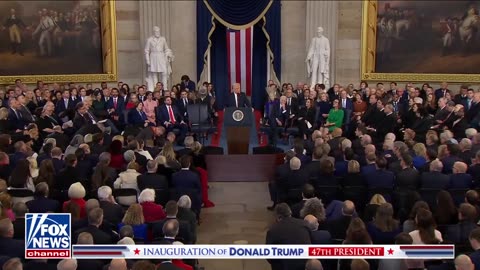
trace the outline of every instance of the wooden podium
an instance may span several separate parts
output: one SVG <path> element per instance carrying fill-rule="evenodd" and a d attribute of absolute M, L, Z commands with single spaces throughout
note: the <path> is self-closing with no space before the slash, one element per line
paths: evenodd
<path fill-rule="evenodd" d="M 249 148 L 250 130 L 252 125 L 253 117 L 252 109 L 248 107 L 237 108 L 235 107 L 226 107 L 224 114 L 224 124 L 226 129 L 227 135 L 227 140 L 228 154 L 248 154 Z"/>

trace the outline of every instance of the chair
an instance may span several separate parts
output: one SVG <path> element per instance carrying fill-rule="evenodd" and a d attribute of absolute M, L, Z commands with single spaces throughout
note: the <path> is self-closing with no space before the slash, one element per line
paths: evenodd
<path fill-rule="evenodd" d="M 349 200 L 353 202 L 354 202 L 358 212 L 363 212 L 363 210 L 368 201 L 368 189 L 364 186 L 346 186 L 342 188 L 343 195 L 343 199 L 345 200 Z"/>
<path fill-rule="evenodd" d="M 206 139 L 208 139 L 208 134 L 216 131 L 216 127 L 214 127 L 210 117 L 210 114 L 208 109 L 208 105 L 204 104 L 192 104 L 187 106 L 187 110 L 189 123 L 191 132 L 196 133 L 201 140 L 203 145 Z"/>
<path fill-rule="evenodd" d="M 165 206 L 168 201 L 169 201 L 170 197 L 170 190 L 168 189 L 154 189 L 155 191 L 155 203 Z"/>
<path fill-rule="evenodd" d="M 451 195 L 457 207 L 462 203 L 465 201 L 465 196 L 466 192 L 470 189 L 449 189 L 448 191 Z"/>
<path fill-rule="evenodd" d="M 113 191 L 113 195 L 119 204 L 125 207 L 129 207 L 131 205 L 135 203 L 137 203 L 137 198 L 138 194 L 136 189 L 128 188 L 123 188 L 119 189 L 114 189 Z"/>
<path fill-rule="evenodd" d="M 428 203 L 429 206 L 431 210 L 435 209 L 436 205 L 437 205 L 436 200 L 437 195 L 439 191 L 442 191 L 439 189 L 435 189 L 423 188 L 419 190 L 420 195 L 422 199 L 423 200 Z"/>
<path fill-rule="evenodd" d="M 34 199 L 34 194 L 31 190 L 23 188 L 8 188 L 7 190 L 8 194 L 12 197 L 12 204 L 14 204 L 18 202 L 21 202 L 26 203 Z"/>
<path fill-rule="evenodd" d="M 319 186 L 315 186 L 315 192 L 317 197 L 320 198 L 325 205 L 328 205 L 329 203 L 337 198 L 338 186 L 334 185 L 335 186 L 323 185 L 317 185 Z"/>

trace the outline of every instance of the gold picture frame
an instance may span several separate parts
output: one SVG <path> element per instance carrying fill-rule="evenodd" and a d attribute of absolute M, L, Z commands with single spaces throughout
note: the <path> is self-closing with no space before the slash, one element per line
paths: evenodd
<path fill-rule="evenodd" d="M 363 0 L 362 7 L 362 21 L 361 44 L 361 79 L 367 81 L 374 81 L 389 82 L 393 81 L 398 82 L 441 82 L 445 81 L 455 83 L 480 83 L 480 74 L 446 74 L 424 73 L 380 73 L 375 71 L 376 59 L 376 49 L 377 39 L 376 35 L 377 27 L 377 19 L 379 4 L 377 0 Z"/>
<path fill-rule="evenodd" d="M 110 82 L 118 80 L 117 61 L 117 50 L 116 27 L 115 0 L 99 0 L 99 5 L 101 32 L 101 40 L 103 68 L 103 73 L 97 74 L 69 74 L 47 75 L 29 75 L 7 76 L 0 76 L 0 85 L 6 85 L 13 84 L 17 78 L 18 79 L 25 83 L 35 83 L 38 81 L 43 81 L 47 83 L 62 82 Z"/>

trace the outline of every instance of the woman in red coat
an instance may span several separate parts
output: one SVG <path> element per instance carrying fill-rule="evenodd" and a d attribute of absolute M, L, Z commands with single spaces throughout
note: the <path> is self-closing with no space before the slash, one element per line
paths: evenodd
<path fill-rule="evenodd" d="M 146 223 L 151 222 L 162 220 L 166 218 L 166 214 L 162 206 L 158 204 L 155 203 L 155 192 L 153 189 L 149 189 L 147 188 L 142 191 L 139 196 L 138 200 L 143 209 L 144 218 Z"/>
<path fill-rule="evenodd" d="M 66 212 L 67 208 L 67 205 L 71 202 L 77 204 L 80 208 L 80 218 L 82 218 L 86 217 L 86 211 L 85 206 L 86 202 L 84 198 L 86 194 L 86 190 L 80 182 L 76 182 L 71 185 L 68 190 L 68 195 L 70 199 L 70 200 L 64 202 L 62 208 L 63 212 Z"/>

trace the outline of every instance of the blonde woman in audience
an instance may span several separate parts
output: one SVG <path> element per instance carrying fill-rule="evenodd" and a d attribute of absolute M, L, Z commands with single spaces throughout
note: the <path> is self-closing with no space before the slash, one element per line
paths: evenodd
<path fill-rule="evenodd" d="M 437 159 L 441 160 L 448 156 L 448 152 L 447 145 L 443 144 L 441 145 L 439 145 L 438 148 L 437 155 Z"/>
<path fill-rule="evenodd" d="M 32 184 L 38 178 L 39 174 L 39 170 L 36 158 L 35 158 L 32 156 L 31 156 L 26 159 L 29 161 L 30 165 L 30 174 L 33 180 Z"/>
<path fill-rule="evenodd" d="M 12 199 L 10 195 L 8 193 L 4 192 L 2 193 L 0 193 L 0 219 L 7 218 L 11 220 L 12 222 L 15 221 L 15 214 L 13 213 L 12 206 Z"/>
<path fill-rule="evenodd" d="M 173 146 L 173 144 L 169 142 L 165 142 L 165 144 L 160 154 L 166 158 L 166 162 L 165 166 L 176 170 L 180 169 L 180 163 L 177 161 L 175 152 Z"/>
<path fill-rule="evenodd" d="M 140 239 L 147 240 L 147 224 L 145 224 L 145 221 L 142 206 L 136 203 L 131 205 L 130 206 L 126 212 L 122 220 L 122 223 L 118 224 L 118 230 L 120 230 L 123 226 L 128 225 L 132 226 L 134 233 L 134 237 Z"/>
<path fill-rule="evenodd" d="M 374 194 L 371 199 L 369 203 L 366 206 L 364 210 L 364 216 L 363 220 L 368 223 L 372 221 L 376 214 L 378 207 L 386 202 L 385 198 L 380 194 Z"/>
<path fill-rule="evenodd" d="M 413 158 L 413 164 L 416 169 L 419 170 L 424 167 L 427 161 L 427 150 L 426 146 L 422 143 L 417 143 L 413 145 L 413 148 L 412 148 L 415 154 L 415 155 Z"/>

